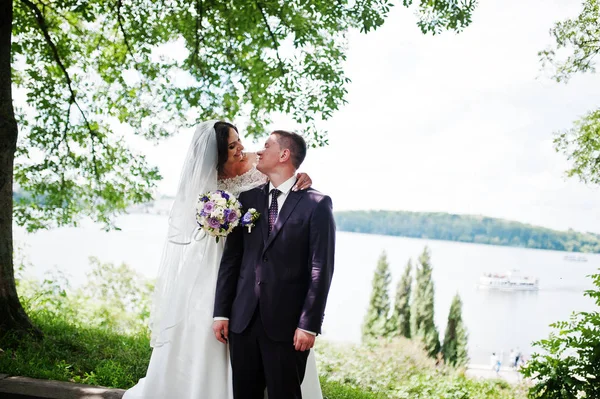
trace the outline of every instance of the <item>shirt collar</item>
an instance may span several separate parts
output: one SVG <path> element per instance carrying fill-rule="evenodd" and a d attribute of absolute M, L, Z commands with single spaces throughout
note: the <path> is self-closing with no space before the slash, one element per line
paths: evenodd
<path fill-rule="evenodd" d="M 277 188 L 283 195 L 288 194 L 296 182 L 296 177 L 295 175 L 283 183 L 278 186 L 280 187 L 275 187 L 271 181 L 269 184 L 269 193 L 270 193 L 272 189 Z"/>

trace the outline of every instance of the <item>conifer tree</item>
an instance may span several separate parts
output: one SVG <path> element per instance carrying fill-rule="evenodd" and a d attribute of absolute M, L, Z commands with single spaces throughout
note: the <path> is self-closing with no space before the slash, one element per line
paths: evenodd
<path fill-rule="evenodd" d="M 468 342 L 468 335 L 462 319 L 462 302 L 457 292 L 452 302 L 449 312 L 442 351 L 446 363 L 457 367 L 466 365 L 469 359 L 467 350 Z"/>
<path fill-rule="evenodd" d="M 393 312 L 390 324 L 393 335 L 403 336 L 407 338 L 411 338 L 411 314 L 410 301 L 412 281 L 412 264 L 410 259 L 405 268 L 404 272 L 397 285 Z"/>
<path fill-rule="evenodd" d="M 384 250 L 380 256 L 374 275 L 372 283 L 372 291 L 368 309 L 365 318 L 362 331 L 363 335 L 363 339 L 383 337 L 389 335 L 390 329 L 388 318 L 390 307 L 389 287 L 391 282 L 391 277 L 387 256 Z"/>
<path fill-rule="evenodd" d="M 432 269 L 429 250 L 426 246 L 418 261 L 416 271 L 416 285 L 414 293 L 411 314 L 411 335 L 420 339 L 424 344 L 426 350 L 430 356 L 435 356 L 440 349 L 439 334 L 435 325 L 434 318 L 434 288 L 432 278 Z"/>

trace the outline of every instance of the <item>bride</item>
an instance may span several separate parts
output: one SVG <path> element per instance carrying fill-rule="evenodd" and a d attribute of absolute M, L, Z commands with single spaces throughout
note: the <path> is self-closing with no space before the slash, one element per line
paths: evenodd
<path fill-rule="evenodd" d="M 155 288 L 150 322 L 152 354 L 146 376 L 124 394 L 123 399 L 233 399 L 230 361 L 227 347 L 215 340 L 212 328 L 212 316 L 217 276 L 225 240 L 217 242 L 196 227 L 195 206 L 200 194 L 220 189 L 226 190 L 236 195 L 265 183 L 268 178 L 256 169 L 257 157 L 255 153 L 245 153 L 235 125 L 214 120 L 201 123 L 196 130 L 184 164 L 176 197 L 170 213 L 168 233 Z M 311 351 L 301 392 L 304 399 L 322 399 L 322 395 L 314 355 Z M 311 185 L 310 177 L 300 173 L 295 189 L 305 189 Z"/>

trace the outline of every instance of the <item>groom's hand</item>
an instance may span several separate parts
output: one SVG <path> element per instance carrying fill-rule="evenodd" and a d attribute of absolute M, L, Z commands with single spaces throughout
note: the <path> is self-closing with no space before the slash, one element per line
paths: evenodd
<path fill-rule="evenodd" d="M 218 320 L 213 322 L 213 331 L 217 340 L 225 344 L 227 343 L 229 330 L 228 329 L 229 325 L 229 321 L 227 320 Z"/>
<path fill-rule="evenodd" d="M 305 351 L 313 348 L 315 341 L 315 336 L 305 331 L 296 328 L 294 339 L 294 346 L 297 351 Z"/>

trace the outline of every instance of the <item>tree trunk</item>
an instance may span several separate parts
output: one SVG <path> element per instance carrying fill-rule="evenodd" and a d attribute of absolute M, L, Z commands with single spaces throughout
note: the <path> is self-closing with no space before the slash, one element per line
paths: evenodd
<path fill-rule="evenodd" d="M 11 42 L 13 13 L 12 12 L 12 0 L 0 0 L 0 336 L 9 331 L 19 331 L 34 330 L 32 325 L 20 302 L 16 290 L 13 265 L 13 241 L 12 228 L 14 159 L 18 134 L 18 129 L 12 101 L 11 74 Z"/>

